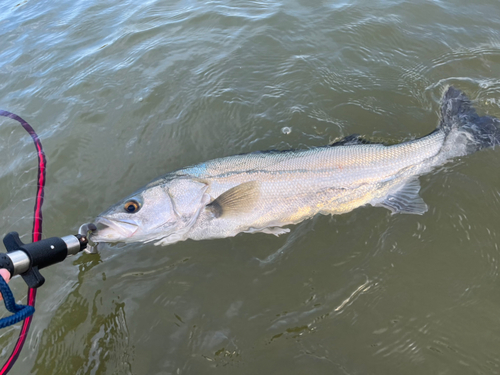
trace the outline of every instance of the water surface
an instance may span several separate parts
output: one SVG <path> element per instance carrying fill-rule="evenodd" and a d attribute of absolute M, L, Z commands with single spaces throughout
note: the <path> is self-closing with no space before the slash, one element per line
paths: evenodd
<path fill-rule="evenodd" d="M 113 203 L 166 172 L 214 158 L 258 150 L 314 147 L 353 133 L 397 141 L 423 136 L 437 127 L 440 95 L 451 84 L 467 92 L 480 112 L 500 117 L 500 6 L 496 0 L 461 1 L 310 1 L 66 1 L 31 1 L 5 2 L 0 5 L 0 107 L 21 115 L 38 131 L 46 150 L 48 165 L 44 220 L 44 237 L 68 235 Z M 394 215 L 382 208 L 364 207 L 342 216 L 316 218 L 291 228 L 292 233 L 279 237 L 259 234 L 202 242 L 186 241 L 165 248 L 148 245 L 107 246 L 99 255 L 80 255 L 43 271 L 47 281 L 38 294 L 37 310 L 30 334 L 13 374 L 480 374 L 500 374 L 500 304 L 499 263 L 500 149 L 484 151 L 452 162 L 421 178 L 423 197 L 431 209 L 424 216 Z M 1 235 L 16 229 L 29 242 L 36 180 L 36 156 L 30 137 L 12 120 L 0 119 L 0 203 Z M 5 359 L 12 349 L 19 327 L 1 331 L 1 357 Z M 16 279 L 11 284 L 18 299 L 26 293 L 22 280 Z"/>

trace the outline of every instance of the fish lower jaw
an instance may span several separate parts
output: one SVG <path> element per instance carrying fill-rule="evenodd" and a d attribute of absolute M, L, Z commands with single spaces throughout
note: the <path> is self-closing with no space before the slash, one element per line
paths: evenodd
<path fill-rule="evenodd" d="M 127 242 L 127 238 L 128 239 L 132 237 L 123 237 L 110 234 L 110 235 L 97 234 L 90 237 L 90 240 L 95 243 L 108 243 L 123 242 Z"/>
<path fill-rule="evenodd" d="M 132 239 L 137 233 L 139 226 L 128 222 L 121 221 L 109 219 L 105 217 L 98 217 L 94 223 L 98 229 L 96 233 L 95 231 L 92 236 L 92 241 L 97 242 L 133 242 L 136 240 Z"/>

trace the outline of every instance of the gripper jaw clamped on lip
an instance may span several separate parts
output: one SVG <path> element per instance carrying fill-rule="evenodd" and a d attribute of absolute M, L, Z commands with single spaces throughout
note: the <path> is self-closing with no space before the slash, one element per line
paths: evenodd
<path fill-rule="evenodd" d="M 98 253 L 99 247 L 99 243 L 97 243 L 93 242 L 90 238 L 90 234 L 95 231 L 97 230 L 97 228 L 95 224 L 91 223 L 86 223 L 82 225 L 81 225 L 78 232 L 81 235 L 86 237 L 88 242 L 85 249 L 84 248 L 84 252 L 91 254 L 93 254 Z"/>

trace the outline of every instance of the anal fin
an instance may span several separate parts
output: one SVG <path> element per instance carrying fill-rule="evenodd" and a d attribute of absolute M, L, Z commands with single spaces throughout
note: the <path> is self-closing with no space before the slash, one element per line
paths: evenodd
<path fill-rule="evenodd" d="M 420 189 L 420 184 L 417 178 L 408 182 L 396 191 L 390 194 L 382 201 L 375 206 L 382 206 L 392 211 L 392 214 L 399 213 L 415 214 L 422 215 L 428 210 L 428 206 L 418 194 Z"/>

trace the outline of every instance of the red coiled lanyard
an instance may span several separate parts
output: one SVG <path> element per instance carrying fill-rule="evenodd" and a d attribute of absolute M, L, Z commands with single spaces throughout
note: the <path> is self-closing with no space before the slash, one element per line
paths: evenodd
<path fill-rule="evenodd" d="M 10 112 L 6 111 L 0 110 L 0 116 L 8 117 L 19 122 L 32 138 L 37 150 L 38 158 L 38 165 L 37 188 L 36 198 L 34 210 L 32 237 L 32 242 L 36 242 L 42 239 L 42 207 L 44 196 L 44 190 L 46 175 L 46 160 L 40 140 L 32 127 L 24 120 L 20 117 Z M 0 375 L 7 374 L 16 361 L 21 351 L 26 340 L 33 316 L 30 316 L 24 320 L 19 337 L 13 350 L 8 359 L 0 370 Z M 36 298 L 36 288 L 28 288 L 27 304 L 34 307 Z"/>

